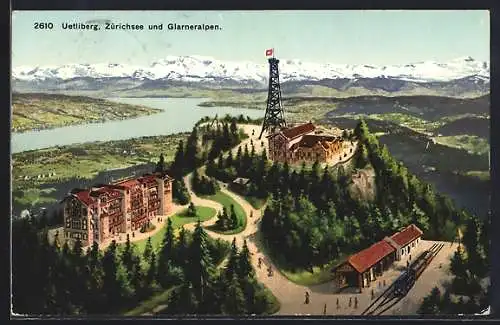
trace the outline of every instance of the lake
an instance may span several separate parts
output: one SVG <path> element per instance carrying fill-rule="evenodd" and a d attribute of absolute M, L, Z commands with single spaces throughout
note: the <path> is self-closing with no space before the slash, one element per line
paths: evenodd
<path fill-rule="evenodd" d="M 86 142 L 120 140 L 148 136 L 165 135 L 191 131 L 195 123 L 203 117 L 217 115 L 221 117 L 227 114 L 237 117 L 241 114 L 254 118 L 262 118 L 265 112 L 261 110 L 226 107 L 202 107 L 196 106 L 206 99 L 180 98 L 108 98 L 108 100 L 122 103 L 146 106 L 163 110 L 163 112 L 131 119 L 105 122 L 84 124 L 37 131 L 32 131 L 21 133 L 12 133 L 11 148 L 12 153 Z"/>

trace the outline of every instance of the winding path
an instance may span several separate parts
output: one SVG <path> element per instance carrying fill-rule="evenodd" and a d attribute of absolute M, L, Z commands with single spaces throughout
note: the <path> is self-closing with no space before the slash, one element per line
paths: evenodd
<path fill-rule="evenodd" d="M 271 260 L 265 253 L 259 250 L 259 239 L 256 235 L 259 227 L 263 209 L 255 209 L 244 199 L 226 188 L 226 184 L 219 182 L 223 193 L 228 195 L 241 205 L 245 212 L 247 220 L 246 228 L 238 234 L 228 235 L 221 234 L 205 229 L 209 236 L 231 242 L 235 237 L 237 246 L 241 247 L 245 238 L 251 255 L 251 260 L 256 272 L 257 279 L 271 291 L 281 304 L 281 308 L 275 315 L 360 315 L 364 308 L 371 303 L 371 289 L 365 291 L 361 294 L 334 294 L 335 290 L 333 281 L 311 286 L 302 286 L 287 279 L 284 275 L 280 273 Z M 216 202 L 198 197 L 192 190 L 190 181 L 191 173 L 184 178 L 184 180 L 192 201 L 195 205 L 211 207 L 218 211 L 222 211 L 222 205 Z M 407 260 L 403 260 L 395 264 L 393 271 L 387 271 L 383 278 L 392 281 L 399 273 L 399 267 L 405 264 Z M 243 141 L 241 147 L 253 140 L 258 153 L 262 148 L 256 131 L 254 135 Z M 452 246 L 449 251 L 445 253 L 440 253 L 443 263 L 449 260 L 452 253 Z M 201 224 L 205 227 L 214 224 L 217 218 L 215 217 Z M 250 135 L 255 126 L 243 125 L 245 132 Z M 385 289 L 376 285 L 372 287 L 376 295 Z M 427 291 L 423 290 L 416 295 L 415 300 L 427 294 Z M 310 295 L 310 303 L 305 305 L 305 296 L 306 290 Z M 185 224 L 186 229 L 193 231 L 195 223 Z M 274 271 L 273 276 L 269 277 L 267 271 L 269 265 Z M 258 262 L 259 256 L 263 261 L 263 265 L 259 269 Z M 434 242 L 422 241 L 422 246 L 430 245 Z M 354 308 L 354 297 L 358 299 L 358 307 Z M 438 281 L 443 277 L 433 275 L 434 280 Z M 435 283 L 430 278 L 427 282 Z M 234 154 L 238 147 L 232 149 Z M 352 305 L 348 303 L 352 297 Z M 250 214 L 254 217 L 249 218 Z"/>

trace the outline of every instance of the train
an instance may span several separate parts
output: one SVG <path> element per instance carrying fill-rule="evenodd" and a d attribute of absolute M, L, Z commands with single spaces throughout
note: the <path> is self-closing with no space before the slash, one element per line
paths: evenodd
<path fill-rule="evenodd" d="M 417 260 L 412 263 L 394 282 L 394 294 L 397 296 L 405 296 L 408 292 L 413 286 L 418 278 L 429 264 L 442 248 L 445 245 L 441 244 L 434 244 L 431 248 L 420 255 Z"/>

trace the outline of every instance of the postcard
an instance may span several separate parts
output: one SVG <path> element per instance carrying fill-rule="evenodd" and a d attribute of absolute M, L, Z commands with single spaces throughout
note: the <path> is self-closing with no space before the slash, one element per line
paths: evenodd
<path fill-rule="evenodd" d="M 327 11 L 12 11 L 12 109 L 11 132 L 12 190 L 12 317 L 55 316 L 59 317 L 116 316 L 192 317 L 359 316 L 406 316 L 481 315 L 489 311 L 490 117 L 489 11 L 409 11 Z"/>

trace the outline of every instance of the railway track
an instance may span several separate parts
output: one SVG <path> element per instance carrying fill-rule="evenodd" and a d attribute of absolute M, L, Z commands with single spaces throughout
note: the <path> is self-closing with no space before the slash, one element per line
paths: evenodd
<path fill-rule="evenodd" d="M 416 281 L 438 253 L 439 253 L 444 246 L 442 243 L 435 243 L 427 250 L 420 254 L 414 262 L 378 297 L 363 311 L 361 315 L 367 315 L 376 316 L 380 315 L 398 303 L 401 299 L 405 297 Z"/>

